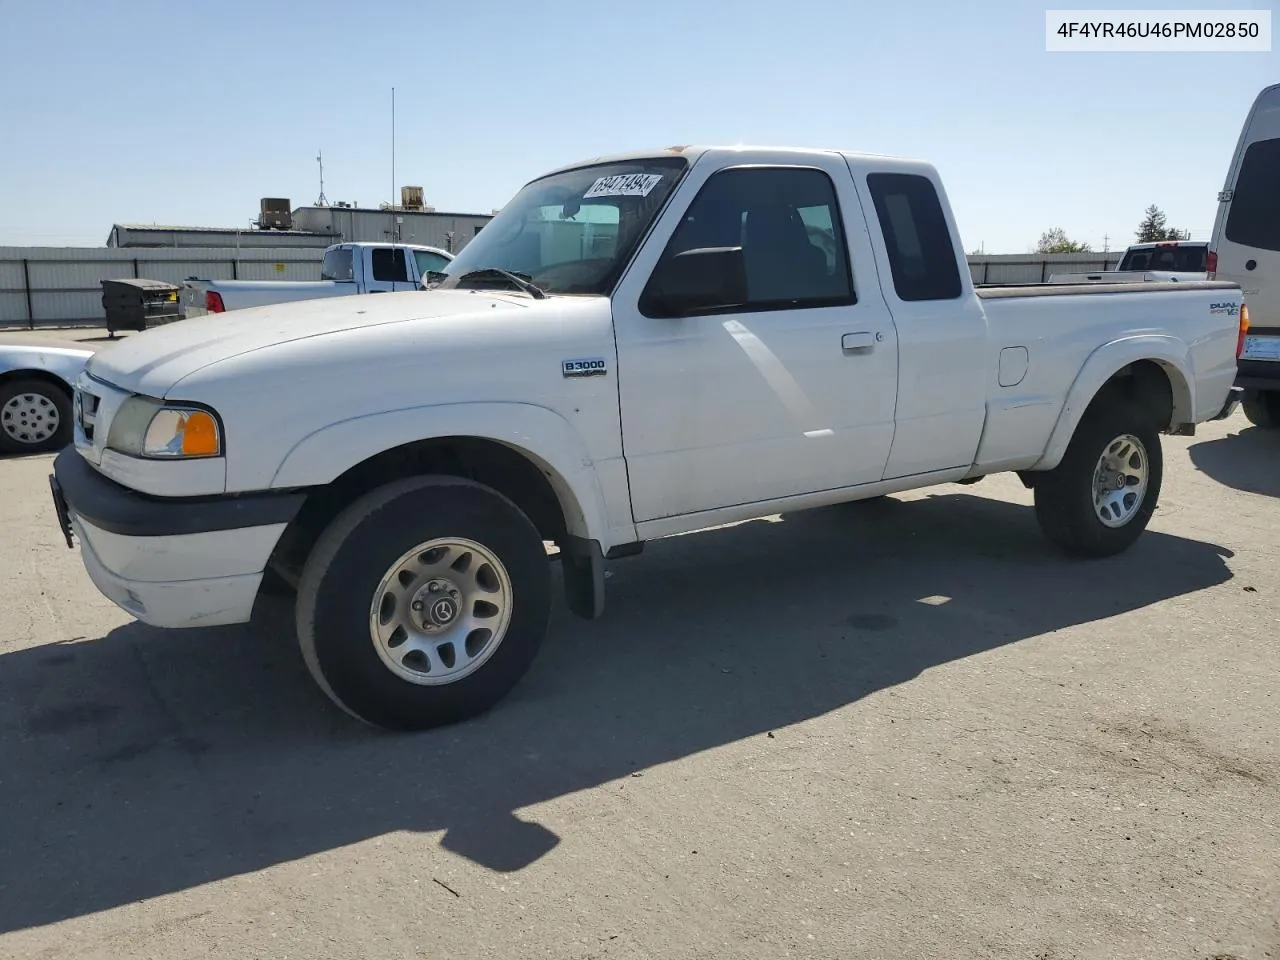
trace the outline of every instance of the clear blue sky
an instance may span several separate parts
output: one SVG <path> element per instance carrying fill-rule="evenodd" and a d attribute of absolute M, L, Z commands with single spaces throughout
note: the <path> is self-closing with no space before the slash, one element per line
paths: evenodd
<path fill-rule="evenodd" d="M 326 196 L 370 206 L 390 198 L 390 88 L 397 88 L 397 181 L 425 186 L 428 202 L 443 210 L 487 213 L 548 167 L 601 153 L 693 142 L 815 145 L 925 158 L 940 167 L 968 249 L 1021 253 L 1052 225 L 1095 245 L 1125 246 L 1148 203 L 1160 204 L 1174 224 L 1207 238 L 1222 180 L 1244 116 L 1258 89 L 1280 79 L 1280 54 L 1051 54 L 1044 51 L 1044 10 L 1067 2 L 912 0 L 866 3 L 830 0 L 613 3 L 566 0 L 443 4 L 309 0 L 0 0 L 0 244 L 103 244 L 113 222 L 247 226 L 262 196 L 288 196 L 297 206 L 317 199 L 317 148 L 324 151 Z M 1266 0 L 1200 1 L 1198 9 L 1268 9 Z M 1126 8 L 1169 7 L 1131 0 Z"/>

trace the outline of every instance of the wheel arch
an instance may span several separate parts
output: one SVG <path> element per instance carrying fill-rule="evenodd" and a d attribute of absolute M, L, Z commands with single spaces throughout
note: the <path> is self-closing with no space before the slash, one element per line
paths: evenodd
<path fill-rule="evenodd" d="M 36 380 L 46 382 L 58 387 L 68 400 L 73 398 L 74 391 L 72 385 L 59 375 L 48 370 L 37 368 L 21 368 L 6 371 L 0 374 L 0 388 L 11 382 L 26 380 Z"/>
<path fill-rule="evenodd" d="M 307 488 L 307 501 L 278 544 L 270 566 L 291 581 L 322 530 L 347 504 L 375 487 L 404 477 L 436 473 L 472 479 L 509 498 L 530 517 L 544 539 L 573 550 L 593 541 L 611 547 L 606 508 L 596 470 L 579 437 L 560 416 L 544 408 L 518 404 L 465 404 L 454 407 L 426 408 L 356 419 L 315 432 L 290 451 L 275 473 L 272 488 Z M 627 542 L 626 531 L 614 531 L 612 538 Z M 501 424 L 501 433 L 489 428 Z"/>
<path fill-rule="evenodd" d="M 1103 345 L 1088 358 L 1071 387 L 1042 456 L 1029 470 L 1036 471 L 1051 470 L 1060 462 L 1077 427 L 1091 407 L 1119 395 L 1138 402 L 1150 411 L 1160 432 L 1174 432 L 1183 425 L 1194 423 L 1195 396 L 1186 347 L 1174 337 L 1133 337 Z"/>

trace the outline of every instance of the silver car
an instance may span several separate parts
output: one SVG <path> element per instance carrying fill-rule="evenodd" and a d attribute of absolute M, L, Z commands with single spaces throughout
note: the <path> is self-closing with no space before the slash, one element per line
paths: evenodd
<path fill-rule="evenodd" d="M 57 450 L 71 443 L 73 438 L 72 385 L 93 352 L 80 343 L 0 333 L 0 454 L 36 453 Z"/>

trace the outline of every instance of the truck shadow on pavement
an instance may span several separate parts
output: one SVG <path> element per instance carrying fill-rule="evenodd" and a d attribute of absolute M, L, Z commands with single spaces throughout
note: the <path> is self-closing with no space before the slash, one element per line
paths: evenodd
<path fill-rule="evenodd" d="M 1189 447 L 1189 455 L 1196 468 L 1218 482 L 1238 490 L 1280 498 L 1280 431 L 1250 427 L 1237 433 L 1195 444 Z"/>
<path fill-rule="evenodd" d="M 165 632 L 134 623 L 99 639 L 81 639 L 0 655 L 0 933 L 44 925 L 283 863 L 398 831 L 444 834 L 420 839 L 427 861 L 438 844 L 494 871 L 516 871 L 540 859 L 560 838 L 518 810 L 736 741 L 782 730 L 954 661 L 1066 627 L 1110 617 L 1229 581 L 1224 548 L 1150 532 L 1125 556 L 1091 563 L 1064 560 L 1041 539 L 1029 508 L 964 494 L 941 494 L 918 500 L 853 504 L 652 543 L 642 556 L 615 564 L 606 616 L 594 625 L 578 621 L 558 607 L 547 643 L 529 676 L 501 706 L 471 723 L 415 735 L 379 733 L 349 720 L 314 688 L 296 651 L 287 606 L 267 604 L 252 627 Z"/>

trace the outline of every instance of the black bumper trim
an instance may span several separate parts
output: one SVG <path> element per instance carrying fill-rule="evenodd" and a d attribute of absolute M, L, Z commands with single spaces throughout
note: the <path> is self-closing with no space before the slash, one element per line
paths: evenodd
<path fill-rule="evenodd" d="M 1212 418 L 1212 421 L 1219 421 L 1229 418 L 1235 411 L 1241 402 L 1244 390 L 1239 386 L 1232 386 L 1229 390 L 1228 395 L 1221 410 L 1216 416 Z"/>
<path fill-rule="evenodd" d="M 290 522 L 304 503 L 307 494 L 296 492 L 241 494 L 179 498 L 154 497 L 133 491 L 99 474 L 71 447 L 67 447 L 54 460 L 54 475 L 57 485 L 72 513 L 93 526 L 112 533 L 128 536 L 173 536 L 232 530 Z"/>

